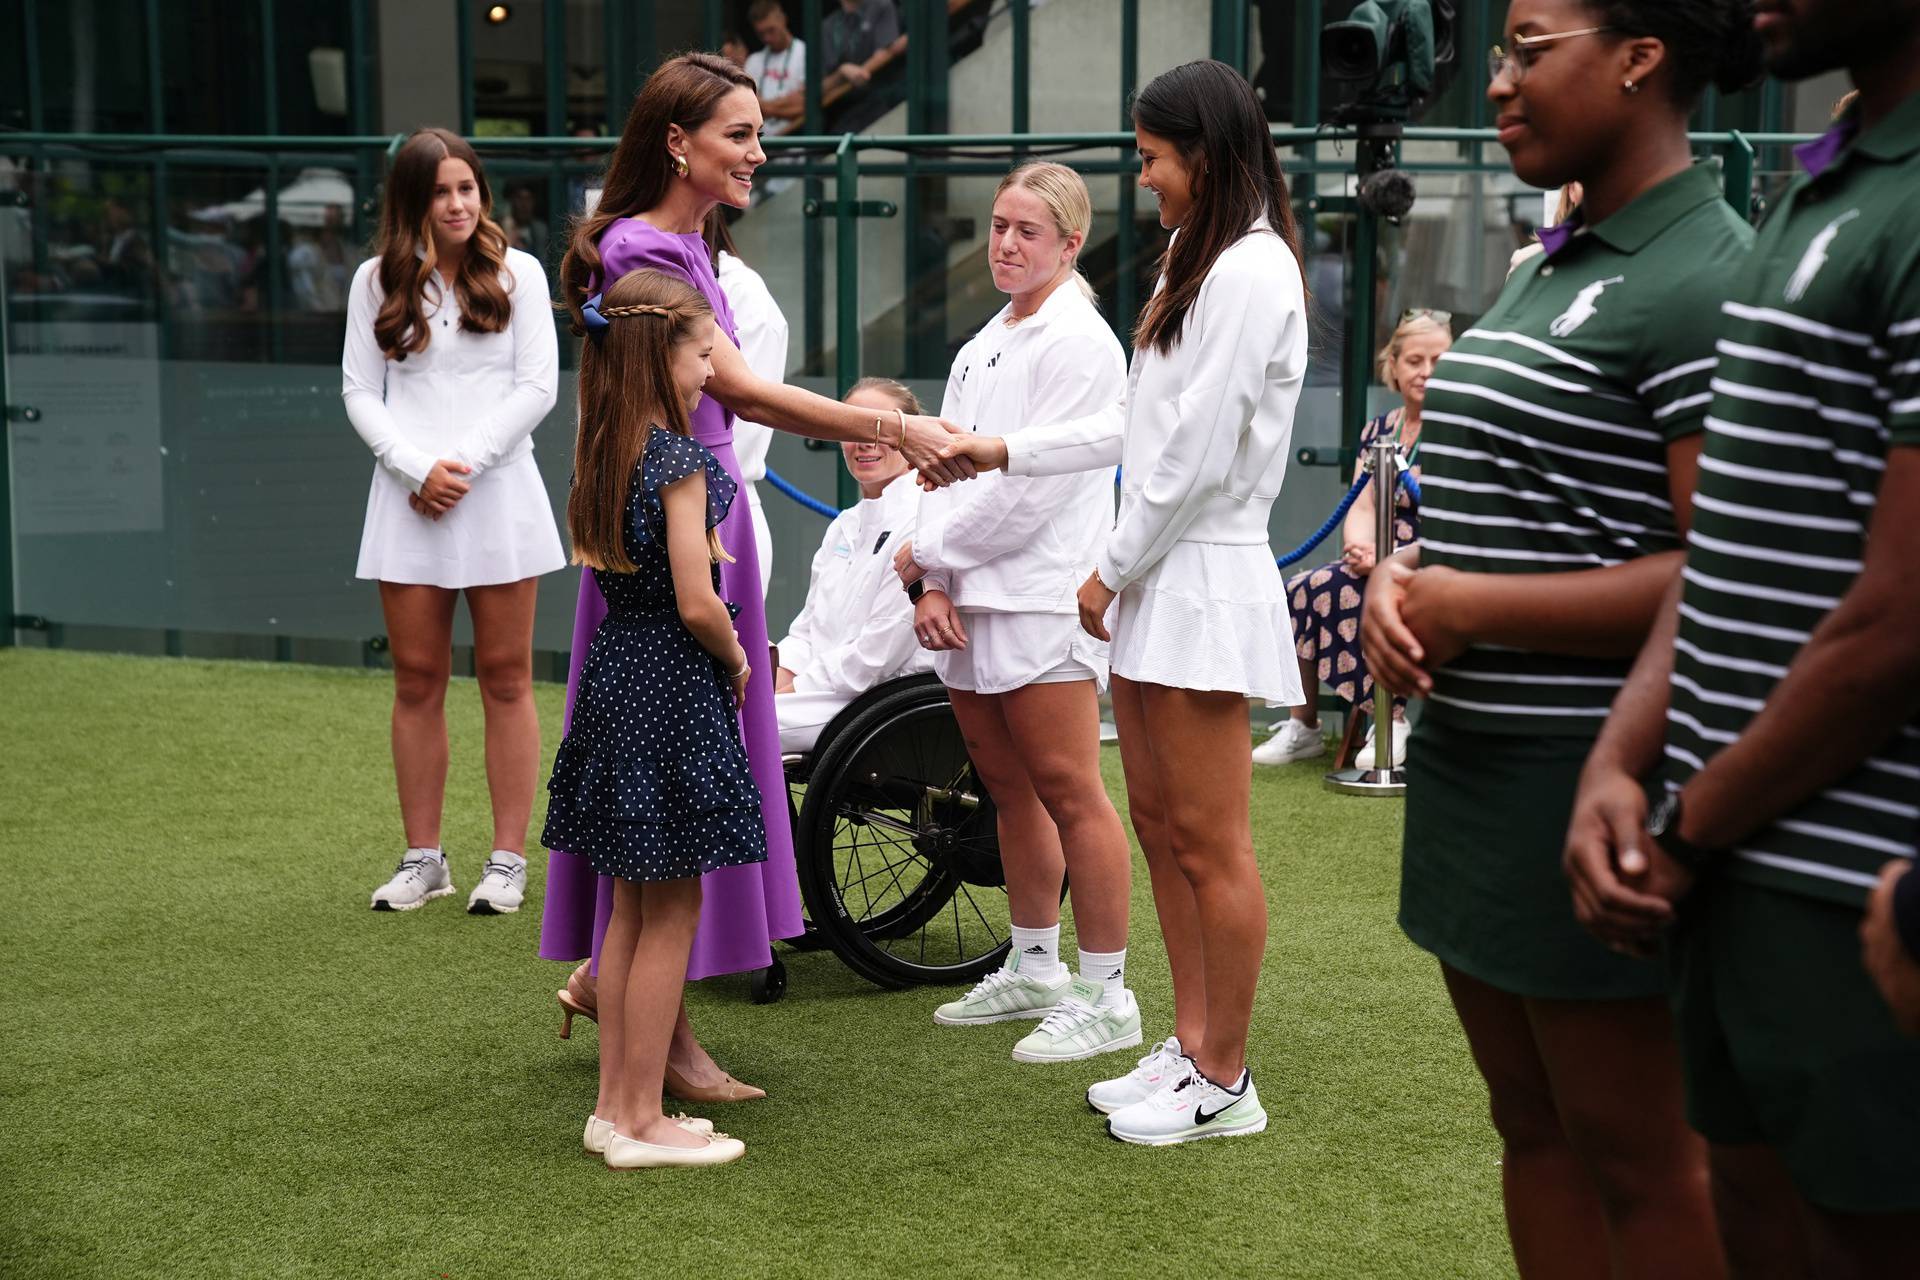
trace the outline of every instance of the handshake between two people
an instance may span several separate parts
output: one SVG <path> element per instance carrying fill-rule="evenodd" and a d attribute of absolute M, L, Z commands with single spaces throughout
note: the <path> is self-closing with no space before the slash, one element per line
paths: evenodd
<path fill-rule="evenodd" d="M 903 415 L 903 435 L 899 447 L 924 490 L 931 491 L 974 477 L 978 472 L 1004 468 L 1008 459 L 1004 438 L 976 434 L 945 419 L 930 415 Z"/>

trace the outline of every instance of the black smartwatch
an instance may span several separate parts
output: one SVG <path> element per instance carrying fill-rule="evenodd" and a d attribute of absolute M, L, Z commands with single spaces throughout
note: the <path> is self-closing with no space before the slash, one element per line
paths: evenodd
<path fill-rule="evenodd" d="M 1677 789 L 1666 793 L 1649 815 L 1646 831 L 1659 847 L 1683 867 L 1697 874 L 1708 869 L 1715 857 L 1715 851 L 1692 843 L 1683 838 L 1680 833 L 1683 809 L 1681 794 Z"/>
<path fill-rule="evenodd" d="M 917 603 L 925 592 L 924 580 L 917 579 L 906 586 L 906 593 L 910 601 Z"/>

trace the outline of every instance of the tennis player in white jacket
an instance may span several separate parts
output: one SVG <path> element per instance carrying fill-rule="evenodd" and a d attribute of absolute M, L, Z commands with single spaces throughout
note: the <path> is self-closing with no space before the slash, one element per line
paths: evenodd
<path fill-rule="evenodd" d="M 869 441 L 840 445 L 848 469 L 861 489 L 861 501 L 832 520 L 813 558 L 809 586 L 803 608 L 776 647 L 775 706 L 782 753 L 809 753 L 825 725 L 862 693 L 886 681 L 931 670 L 934 657 L 919 646 L 913 626 L 913 605 L 904 593 L 893 566 L 894 551 L 913 537 L 921 493 L 898 449 Z M 896 408 L 916 416 L 923 411 L 909 388 L 886 378 L 866 378 L 855 384 L 845 399 L 850 404 L 890 413 Z"/>
<path fill-rule="evenodd" d="M 996 474 L 924 497 L 915 541 L 895 557 L 910 588 L 921 590 L 914 623 L 949 694 L 973 761 L 995 803 L 1012 922 L 1010 958 L 964 997 L 940 1006 L 933 1019 L 943 1026 L 976 1026 L 1018 1019 L 1042 1019 L 1011 1051 L 1018 1062 L 1051 1062 L 1084 1058 L 1141 1043 L 1140 1012 L 1124 982 L 1131 853 L 1100 774 L 1098 697 L 1107 684 L 1107 645 L 1079 627 L 1074 590 L 1113 521 L 1113 473 L 1111 467 L 1043 477 Z M 959 351 L 947 385 L 941 416 L 964 428 L 982 427 L 1002 434 L 1102 410 L 1121 401 L 1125 385 L 1125 355 L 1074 263 L 1091 224 L 1091 202 L 1081 177 L 1062 164 L 1030 163 L 1011 171 L 995 193 L 987 248 L 995 285 L 1012 299 Z M 1079 947 L 1077 975 L 1058 959 L 1062 876 L 1070 883 Z"/>
<path fill-rule="evenodd" d="M 1087 1096 L 1117 1138 L 1150 1146 L 1261 1132 L 1267 1122 L 1245 1060 L 1247 1034 L 1266 936 L 1267 909 L 1250 833 L 1249 698 L 1290 706 L 1302 697 L 1283 585 L 1266 540 L 1270 511 L 1284 478 L 1294 414 L 1307 365 L 1306 291 L 1289 198 L 1261 107 L 1244 77 L 1210 59 L 1171 69 L 1140 90 L 1133 108 L 1143 187 L 1158 197 L 1161 225 L 1176 232 L 1162 261 L 1162 279 L 1138 321 L 1125 406 L 1113 411 L 1006 436 L 955 435 L 945 449 L 1015 475 L 1051 475 L 1123 464 L 1120 512 L 1077 596 L 1088 634 L 1110 638 L 1113 696 L 1133 823 L 1147 857 L 1175 988 L 1175 1031 L 1126 1076 L 1094 1085 Z"/>

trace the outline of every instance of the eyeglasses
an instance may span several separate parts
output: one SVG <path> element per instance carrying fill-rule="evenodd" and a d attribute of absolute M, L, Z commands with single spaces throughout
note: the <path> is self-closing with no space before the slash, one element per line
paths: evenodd
<path fill-rule="evenodd" d="M 1450 325 L 1453 317 L 1451 312 L 1433 308 L 1415 307 L 1407 310 L 1402 314 L 1398 323 L 1403 325 L 1416 319 L 1430 319 L 1442 325 Z"/>
<path fill-rule="evenodd" d="M 1523 56 L 1536 46 L 1576 37 L 1613 32 L 1617 29 L 1606 26 L 1598 26 L 1578 30 L 1530 36 L 1515 35 L 1514 40 L 1515 50 L 1510 53 L 1497 44 L 1489 50 L 1488 63 L 1490 82 L 1499 80 L 1505 74 L 1517 88 L 1524 79 L 1530 60 Z"/>

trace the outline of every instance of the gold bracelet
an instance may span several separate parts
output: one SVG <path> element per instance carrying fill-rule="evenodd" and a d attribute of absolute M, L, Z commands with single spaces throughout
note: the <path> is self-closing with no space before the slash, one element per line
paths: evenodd
<path fill-rule="evenodd" d="M 895 447 L 903 449 L 907 436 L 907 431 L 904 411 L 896 407 L 895 412 L 899 422 L 900 432 L 900 438 Z"/>
<path fill-rule="evenodd" d="M 874 443 L 877 445 L 883 444 L 881 433 L 881 426 L 884 415 L 881 413 L 876 413 L 874 424 Z"/>

